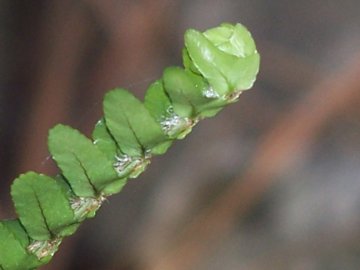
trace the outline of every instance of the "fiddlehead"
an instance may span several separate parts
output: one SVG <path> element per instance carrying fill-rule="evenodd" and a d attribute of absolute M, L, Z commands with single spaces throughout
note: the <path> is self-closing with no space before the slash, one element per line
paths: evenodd
<path fill-rule="evenodd" d="M 106 197 L 119 192 L 130 178 L 135 178 L 146 169 L 152 156 L 164 154 L 175 139 L 183 139 L 201 119 L 214 116 L 225 106 L 236 101 L 241 93 L 252 86 L 259 68 L 259 55 L 256 50 L 255 44 L 250 34 L 243 25 L 224 24 L 201 33 L 195 30 L 188 30 L 185 35 L 185 46 L 183 50 L 184 67 L 170 67 L 165 70 L 162 78 L 152 83 L 146 93 L 144 104 L 124 89 L 114 89 L 106 94 L 104 100 L 104 116 L 96 125 L 91 140 L 69 126 L 58 125 L 50 130 L 48 142 L 50 154 L 61 170 L 61 174 L 51 177 L 33 172 L 28 172 L 19 176 L 14 182 L 11 188 L 11 193 L 19 219 L 0 222 L 0 270 L 17 270 L 34 269 L 48 262 L 56 251 L 64 237 L 73 234 L 84 219 L 93 217 Z"/>

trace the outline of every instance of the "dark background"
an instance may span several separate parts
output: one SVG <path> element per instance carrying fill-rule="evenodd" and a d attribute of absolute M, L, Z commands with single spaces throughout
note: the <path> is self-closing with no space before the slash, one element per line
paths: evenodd
<path fill-rule="evenodd" d="M 154 158 L 150 167 L 139 179 L 132 180 L 121 193 L 109 199 L 95 218 L 84 223 L 75 235 L 65 240 L 53 261 L 41 269 L 194 270 L 238 269 L 249 270 L 353 270 L 360 268 L 360 61 L 360 1 L 352 0 L 335 1 L 199 0 L 186 1 L 154 0 L 121 1 L 113 0 L 39 0 L 33 1 L 1 0 L 0 8 L 0 218 L 15 217 L 8 190 L 19 173 L 32 170 L 56 175 L 57 170 L 49 159 L 46 144 L 47 130 L 57 123 L 70 124 L 88 135 L 101 115 L 101 100 L 106 91 L 117 86 L 127 87 L 142 99 L 146 87 L 159 76 L 167 65 L 180 65 L 184 31 L 189 27 L 204 30 L 225 21 L 244 23 L 253 34 L 262 58 L 260 73 L 254 88 L 242 95 L 239 102 L 227 108 L 213 119 L 202 121 L 184 141 L 179 141 L 163 156 Z"/>

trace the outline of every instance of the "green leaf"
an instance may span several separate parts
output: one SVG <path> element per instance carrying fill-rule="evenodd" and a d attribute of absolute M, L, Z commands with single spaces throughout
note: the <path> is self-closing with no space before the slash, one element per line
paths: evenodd
<path fill-rule="evenodd" d="M 189 118 L 179 116 L 174 110 L 174 102 L 170 100 L 167 92 L 165 91 L 163 81 L 159 80 L 152 84 L 149 88 L 146 94 L 145 99 L 145 105 L 151 114 L 160 125 L 163 131 L 172 139 L 179 139 L 183 138 L 191 131 L 193 120 Z M 169 146 L 165 146 L 166 148 Z"/>
<path fill-rule="evenodd" d="M 28 235 L 21 224 L 18 219 L 13 219 L 15 220 L 9 220 L 1 221 L 1 222 L 15 237 L 18 240 L 22 247 L 26 248 L 29 244 L 29 239 Z"/>
<path fill-rule="evenodd" d="M 203 33 L 206 38 L 214 44 L 214 46 L 227 53 L 239 57 L 245 57 L 256 53 L 256 48 L 255 43 L 249 31 L 243 25 L 239 24 L 239 23 L 235 25 L 224 23 L 219 26 L 208 30 Z"/>
<path fill-rule="evenodd" d="M 116 142 L 114 140 L 108 130 L 104 119 L 100 119 L 97 123 L 93 132 L 92 135 L 94 141 L 93 143 L 106 155 L 108 159 L 114 161 L 116 156 L 118 155 Z"/>
<path fill-rule="evenodd" d="M 257 52 L 252 55 L 243 58 L 239 58 L 231 67 L 225 69 L 233 68 L 229 71 L 228 75 L 229 79 L 234 86 L 234 91 L 241 90 L 247 90 L 251 88 L 256 80 L 256 76 L 259 70 L 260 57 Z"/>
<path fill-rule="evenodd" d="M 12 186 L 11 193 L 20 221 L 25 228 L 30 237 L 36 240 L 47 240 L 52 238 L 55 236 L 63 236 L 67 235 L 65 228 L 75 223 L 74 214 L 70 206 L 68 198 L 63 189 L 53 178 L 32 172 L 28 172 L 28 173 L 20 175 L 14 182 Z"/>
<path fill-rule="evenodd" d="M 169 145 L 169 140 L 162 130 L 159 124 L 152 117 L 145 107 L 140 101 L 127 91 L 123 89 L 115 89 L 106 94 L 104 101 L 104 111 L 106 124 L 110 132 L 115 139 L 120 148 L 123 153 L 132 157 L 142 157 L 148 154 L 161 154 L 165 152 L 170 144 Z"/>
<path fill-rule="evenodd" d="M 234 88 L 233 90 L 246 90 L 252 87 L 259 69 L 259 64 L 260 58 L 258 52 L 257 52 L 255 43 L 249 31 L 243 25 L 239 24 L 233 25 L 225 23 L 220 26 L 210 29 L 204 32 L 204 36 L 216 47 L 227 54 L 236 56 L 236 60 L 232 64 L 228 62 L 223 65 L 219 65 L 220 68 Z"/>
<path fill-rule="evenodd" d="M 228 101 L 214 92 L 201 76 L 195 74 L 189 70 L 185 70 L 178 67 L 170 67 L 165 70 L 164 75 L 164 83 L 166 90 L 169 95 L 173 105 L 175 113 L 187 117 L 194 119 L 198 118 L 211 117 L 213 116 L 229 103 Z"/>
<path fill-rule="evenodd" d="M 201 76 L 197 75 L 190 71 L 177 67 L 170 67 L 165 70 L 164 75 L 164 83 L 166 91 L 169 95 L 176 113 L 184 117 L 195 118 L 199 116 L 204 111 L 225 106 L 227 102 L 217 96 L 209 98 L 207 96 L 211 88 L 204 80 Z"/>
<path fill-rule="evenodd" d="M 96 125 L 93 134 L 94 143 L 103 153 L 107 155 L 108 159 L 114 161 L 113 165 L 116 164 L 117 157 L 121 156 L 121 153 L 118 152 L 119 150 L 113 138 L 108 130 L 104 119 L 101 119 Z M 130 165 L 128 169 L 121 172 L 122 173 L 118 172 L 119 179 L 113 182 L 106 185 L 102 192 L 108 195 L 115 194 L 121 191 L 125 184 L 126 184 L 127 180 L 126 181 L 127 176 L 131 176 L 131 174 L 134 168 L 132 169 Z"/>
<path fill-rule="evenodd" d="M 196 68 L 192 60 L 189 55 L 188 51 L 185 46 L 185 48 L 182 49 L 182 53 L 183 65 L 186 70 L 189 70 L 194 73 L 198 75 L 202 75 L 200 71 Z"/>
<path fill-rule="evenodd" d="M 156 81 L 150 85 L 146 92 L 144 100 L 144 104 L 147 109 L 155 120 L 159 123 L 168 115 L 172 107 L 172 104 L 164 89 L 162 80 L 158 80 Z"/>
<path fill-rule="evenodd" d="M 11 270 L 20 270 L 33 269 L 48 262 L 50 258 L 48 257 L 40 260 L 34 255 L 29 253 L 27 249 L 30 243 L 29 238 L 26 232 L 23 227 L 20 223 L 18 219 L 14 220 L 6 220 L 0 222 L 0 264 L 2 267 L 0 269 Z"/>
<path fill-rule="evenodd" d="M 119 179 L 113 166 L 113 162 L 106 157 L 104 153 L 93 144 L 90 139 L 89 139 L 76 130 L 70 127 L 62 125 L 58 125 L 50 130 L 48 143 L 50 152 L 60 168 L 61 168 L 63 174 L 69 183 L 73 191 L 77 196 L 90 197 L 96 197 L 104 190 L 107 185 Z"/>
<path fill-rule="evenodd" d="M 30 260 L 37 261 L 36 257 L 27 253 L 26 246 L 30 243 L 26 233 L 20 224 L 18 220 L 9 220 L 7 221 L 1 221 L 0 224 L 0 269 L 9 270 L 21 270 L 30 269 L 28 264 Z"/>
<path fill-rule="evenodd" d="M 167 136 L 166 139 L 166 140 L 162 142 L 160 142 L 151 148 L 150 153 L 154 155 L 161 155 L 165 153 L 168 150 L 172 143 L 172 139 L 171 141 Z"/>
<path fill-rule="evenodd" d="M 182 117 L 192 118 L 196 116 L 196 101 L 191 97 L 201 98 L 204 86 L 201 80 L 199 80 L 200 85 L 194 80 L 190 80 L 193 78 L 188 77 L 184 70 L 178 67 L 170 67 L 165 70 L 163 74 L 163 78 L 165 90 L 169 96 L 175 113 Z"/>
<path fill-rule="evenodd" d="M 185 45 L 187 49 L 189 56 L 197 70 L 209 81 L 209 83 L 220 96 L 224 95 L 230 92 L 230 88 L 229 83 L 224 75 L 220 71 L 217 63 L 215 63 L 215 58 L 218 57 L 218 49 L 198 31 L 190 29 L 186 31 L 185 36 Z"/>
<path fill-rule="evenodd" d="M 103 192 L 104 194 L 109 195 L 115 194 L 120 192 L 123 188 L 127 182 L 127 178 L 123 178 L 112 182 L 113 183 L 108 184 L 104 187 Z"/>
<path fill-rule="evenodd" d="M 258 72 L 259 64 L 259 55 L 256 50 L 254 43 L 249 32 L 240 24 L 234 26 L 227 24 L 209 30 L 203 34 L 195 30 L 188 30 L 185 35 L 185 44 L 190 58 L 194 65 L 209 82 L 217 93 L 221 96 L 223 96 L 235 91 L 245 90 L 251 87 Z"/>

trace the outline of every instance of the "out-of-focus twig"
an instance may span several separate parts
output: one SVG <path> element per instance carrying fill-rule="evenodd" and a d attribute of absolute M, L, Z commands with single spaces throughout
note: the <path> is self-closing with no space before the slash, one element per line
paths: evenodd
<path fill-rule="evenodd" d="M 355 61 L 336 73 L 328 75 L 319 83 L 282 118 L 274 126 L 259 143 L 245 172 L 217 198 L 211 206 L 198 216 L 184 231 L 179 237 L 180 241 L 175 247 L 150 264 L 144 266 L 143 269 L 160 270 L 179 270 L 192 269 L 201 259 L 208 252 L 233 228 L 235 222 L 240 216 L 244 216 L 262 196 L 274 182 L 278 174 L 293 164 L 300 152 L 304 151 L 316 137 L 321 128 L 335 115 L 340 113 L 345 108 L 359 101 L 360 91 L 360 54 L 354 56 Z"/>

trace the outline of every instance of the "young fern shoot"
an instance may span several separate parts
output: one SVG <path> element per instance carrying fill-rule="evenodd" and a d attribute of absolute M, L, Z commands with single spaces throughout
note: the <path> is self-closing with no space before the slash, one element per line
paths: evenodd
<path fill-rule="evenodd" d="M 258 72 L 260 58 L 251 35 L 245 27 L 240 24 L 223 24 L 202 33 L 192 29 L 185 32 L 185 46 L 182 52 L 184 67 L 170 67 L 165 70 L 162 78 L 151 84 L 146 93 L 143 103 L 126 90 L 120 88 L 109 91 L 105 96 L 103 104 L 105 116 L 97 123 L 90 139 L 71 127 L 59 124 L 50 130 L 48 140 L 49 152 L 61 171 L 59 175 L 52 177 L 32 172 L 22 174 L 12 183 L 11 194 L 19 219 L 11 220 L 0 221 L 0 270 L 23 270 L 34 269 L 50 261 L 64 237 L 74 234 L 81 222 L 88 218 L 93 217 L 106 198 L 121 191 L 128 179 L 138 177 L 148 166 L 152 156 L 164 154 L 175 139 L 183 139 L 201 119 L 214 116 L 225 106 L 235 102 L 243 91 L 252 87 Z"/>

